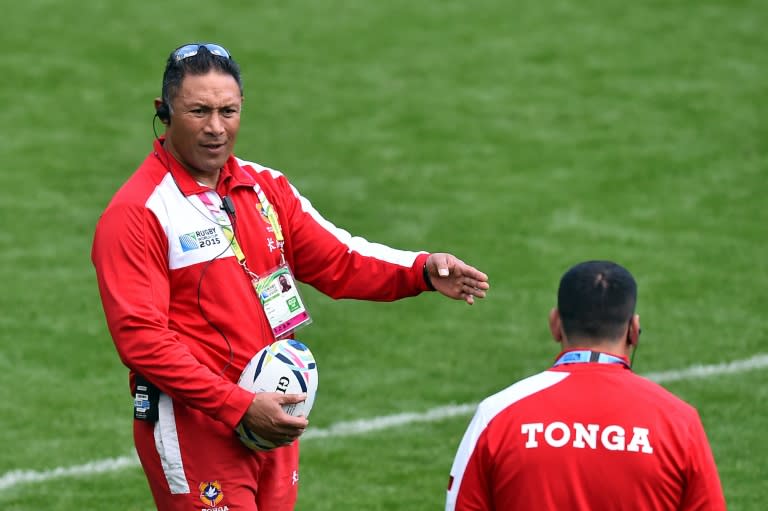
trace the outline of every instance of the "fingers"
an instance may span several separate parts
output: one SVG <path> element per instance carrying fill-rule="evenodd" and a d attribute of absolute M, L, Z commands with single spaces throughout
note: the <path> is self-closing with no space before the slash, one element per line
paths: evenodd
<path fill-rule="evenodd" d="M 438 253 L 430 255 L 427 261 L 427 265 L 436 269 L 437 275 L 442 278 L 451 277 L 472 279 L 478 283 L 483 283 L 482 286 L 474 285 L 478 287 L 485 289 L 488 281 L 488 276 L 484 273 L 473 267 L 465 263 L 451 254 Z M 462 282 L 468 284 L 471 282 Z"/>
<path fill-rule="evenodd" d="M 242 420 L 246 427 L 256 434 L 278 446 L 287 445 L 293 442 L 303 434 L 309 424 L 306 418 L 302 416 L 296 417 L 285 412 L 279 404 L 283 395 L 272 394 L 274 395 L 254 401 Z"/>
<path fill-rule="evenodd" d="M 282 394 L 280 400 L 281 404 L 294 404 L 303 402 L 308 398 L 306 393 L 301 394 Z"/>
<path fill-rule="evenodd" d="M 268 393 L 256 393 L 252 402 L 242 420 L 248 428 L 270 441 L 282 445 L 291 442 L 303 434 L 309 423 L 304 416 L 293 416 L 285 412 L 281 405 L 296 402 L 300 402 L 307 397 L 303 394 L 296 394 Z"/>
<path fill-rule="evenodd" d="M 476 291 L 474 290 L 486 291 L 491 287 L 487 280 L 479 279 L 467 276 L 458 277 L 458 281 L 462 286 L 466 287 L 468 291 Z"/>
<path fill-rule="evenodd" d="M 278 441 L 292 442 L 294 440 L 300 437 L 304 432 L 306 428 L 302 427 L 298 428 L 299 427 L 292 428 L 286 427 L 284 428 L 277 429 L 275 433 Z"/>
<path fill-rule="evenodd" d="M 472 305 L 474 304 L 475 298 L 485 298 L 486 294 L 485 290 L 473 286 L 463 285 L 462 287 L 462 291 L 460 294 L 460 299 L 463 299 L 467 304 Z"/>
<path fill-rule="evenodd" d="M 469 265 L 464 265 L 462 270 L 462 274 L 467 276 L 473 279 L 478 283 L 482 283 L 487 286 L 488 284 L 488 276 L 484 273 Z"/>
<path fill-rule="evenodd" d="M 479 298 L 485 298 L 488 287 L 486 282 L 486 287 L 481 287 L 481 283 L 472 283 L 468 284 L 464 284 L 461 291 L 463 295 L 473 296 Z"/>

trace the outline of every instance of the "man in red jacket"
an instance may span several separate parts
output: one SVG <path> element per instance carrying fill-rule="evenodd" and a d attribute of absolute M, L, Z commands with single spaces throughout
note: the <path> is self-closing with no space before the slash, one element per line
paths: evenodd
<path fill-rule="evenodd" d="M 114 196 L 97 224 L 92 253 L 107 323 L 121 359 L 130 370 L 131 387 L 135 394 L 134 442 L 159 510 L 196 509 L 291 510 L 296 500 L 298 476 L 298 438 L 307 427 L 307 419 L 286 414 L 280 405 L 301 402 L 305 396 L 249 392 L 235 383 L 248 360 L 262 348 L 312 320 L 293 281 L 305 282 L 331 297 L 390 301 L 432 289 L 470 304 L 489 289 L 486 275 L 451 255 L 397 250 L 356 237 L 326 221 L 280 172 L 234 157 L 233 149 L 239 128 L 243 94 L 239 68 L 226 49 L 216 44 L 189 44 L 176 49 L 168 58 L 163 78 L 162 97 L 155 100 L 156 114 L 167 129 L 142 164 Z M 241 422 L 256 434 L 282 446 L 267 452 L 252 452 L 238 441 L 233 430 Z M 285 280 L 284 293 L 276 284 Z"/>
<path fill-rule="evenodd" d="M 725 504 L 717 469 L 697 410 L 660 386 L 631 372 L 629 355 L 638 342 L 640 331 L 639 316 L 635 314 L 636 284 L 631 274 L 620 265 L 604 261 L 591 261 L 576 265 L 565 273 L 560 282 L 557 308 L 550 312 L 549 323 L 552 334 L 563 349 L 551 369 L 525 379 L 482 401 L 460 444 L 450 474 L 446 507 L 448 511 L 642 510 L 655 511 L 725 510 Z"/>

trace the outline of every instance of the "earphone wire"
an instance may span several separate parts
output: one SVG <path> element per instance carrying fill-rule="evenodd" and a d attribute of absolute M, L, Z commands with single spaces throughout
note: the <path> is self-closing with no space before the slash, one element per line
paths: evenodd
<path fill-rule="evenodd" d="M 224 254 L 233 246 L 235 238 L 229 236 L 229 243 L 224 247 L 222 251 L 206 262 L 201 272 L 197 287 L 196 299 L 199 312 L 201 316 L 223 339 L 228 349 L 228 360 L 219 373 L 219 376 L 223 376 L 226 370 L 233 364 L 234 358 L 234 352 L 230 341 L 221 328 L 212 322 L 206 314 L 201 302 L 201 290 L 204 277 L 208 269 L 213 262 Z M 179 192 L 185 199 L 200 215 L 220 228 L 225 227 L 217 221 L 208 217 L 204 212 L 197 207 L 181 189 L 171 169 L 171 163 L 169 154 L 165 154 L 165 161 L 156 153 L 159 159 L 163 162 L 175 185 Z M 159 118 L 157 114 L 155 114 L 152 121 L 153 132 L 156 140 L 160 143 L 160 138 L 157 131 L 155 120 Z M 232 231 L 235 232 L 235 228 L 236 218 L 232 214 L 231 221 Z M 166 152 L 164 148 L 162 152 Z"/>
<path fill-rule="evenodd" d="M 633 349 L 630 358 L 630 368 L 634 368 L 634 361 L 635 355 L 637 351 L 638 347 L 638 345 L 636 344 Z"/>
<path fill-rule="evenodd" d="M 639 346 L 639 337 L 642 332 L 642 328 L 638 328 L 638 341 L 635 343 L 630 356 L 630 368 L 634 368 L 634 361 L 635 355 Z"/>

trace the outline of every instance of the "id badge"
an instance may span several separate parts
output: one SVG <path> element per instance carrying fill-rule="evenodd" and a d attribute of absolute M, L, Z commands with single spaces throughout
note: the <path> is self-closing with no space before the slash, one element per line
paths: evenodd
<path fill-rule="evenodd" d="M 295 281 L 287 264 L 283 264 L 271 272 L 252 281 L 276 339 L 286 335 L 299 327 L 311 323 L 311 318 L 304 304 Z"/>

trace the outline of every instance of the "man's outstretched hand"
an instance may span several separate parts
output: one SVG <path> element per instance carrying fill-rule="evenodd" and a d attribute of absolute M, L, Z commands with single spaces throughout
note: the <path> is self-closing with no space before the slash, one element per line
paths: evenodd
<path fill-rule="evenodd" d="M 486 274 L 467 264 L 453 255 L 444 253 L 434 253 L 429 256 L 426 262 L 426 271 L 435 290 L 448 297 L 459 300 L 463 300 L 468 304 L 472 305 L 475 298 L 484 298 L 490 286 Z"/>

